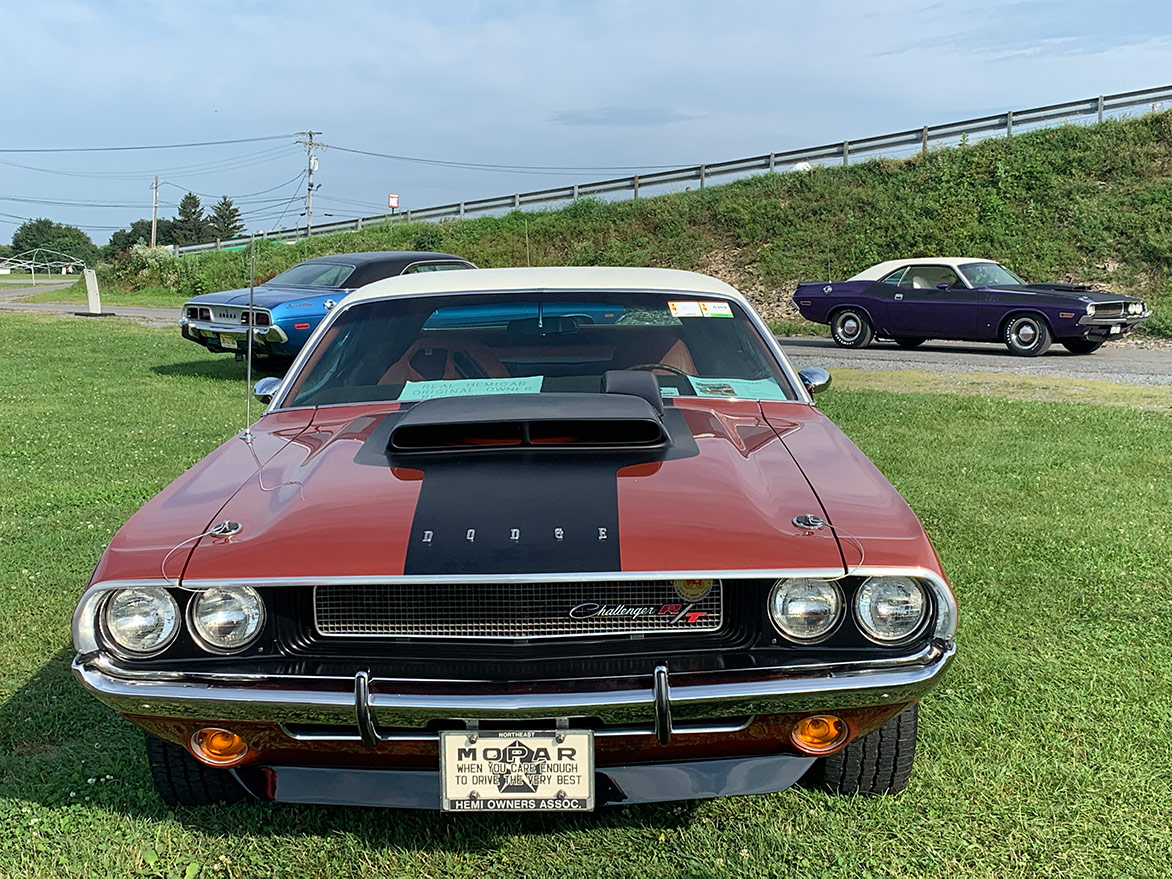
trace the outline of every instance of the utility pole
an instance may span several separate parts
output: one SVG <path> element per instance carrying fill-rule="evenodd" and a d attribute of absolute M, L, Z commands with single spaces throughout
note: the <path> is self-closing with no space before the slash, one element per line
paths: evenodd
<path fill-rule="evenodd" d="M 314 136 L 323 132 L 310 130 L 296 133 L 307 139 L 297 141 L 306 147 L 308 160 L 307 171 L 306 218 L 306 232 L 307 236 L 311 235 L 312 225 L 312 195 L 314 190 L 313 175 L 319 165 L 313 151 L 321 144 L 314 141 Z"/>
<path fill-rule="evenodd" d="M 154 248 L 156 246 L 157 234 L 157 216 L 159 179 L 157 174 L 154 179 L 153 190 L 152 222 L 151 227 L 150 247 Z"/>

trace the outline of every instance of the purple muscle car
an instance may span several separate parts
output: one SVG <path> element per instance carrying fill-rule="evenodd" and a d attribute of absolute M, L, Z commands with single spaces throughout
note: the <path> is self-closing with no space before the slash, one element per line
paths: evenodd
<path fill-rule="evenodd" d="M 843 282 L 809 282 L 800 284 L 794 295 L 795 304 L 805 319 L 829 325 L 834 342 L 842 347 L 863 348 L 876 338 L 889 339 L 904 347 L 914 347 L 929 339 L 1003 342 L 1013 355 L 1038 356 L 1046 352 L 1054 340 L 1074 354 L 1091 354 L 1107 340 L 1120 338 L 1151 313 L 1141 299 L 1070 284 L 1029 284 L 994 261 L 964 258 L 887 260 Z"/>

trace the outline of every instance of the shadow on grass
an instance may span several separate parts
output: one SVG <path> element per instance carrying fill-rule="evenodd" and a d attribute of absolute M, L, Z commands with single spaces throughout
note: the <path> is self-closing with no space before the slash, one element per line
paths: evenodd
<path fill-rule="evenodd" d="M 95 809 L 120 817 L 166 820 L 172 815 L 155 792 L 150 776 L 141 731 L 83 691 L 70 670 L 74 651 L 64 646 L 0 707 L 0 800 L 21 801 L 59 810 L 78 808 Z M 191 830 L 216 838 L 256 837 L 353 836 L 372 847 L 469 853 L 499 850 L 503 839 L 576 830 L 609 829 L 672 829 L 686 825 L 695 808 L 693 803 L 608 807 L 591 814 L 463 815 L 413 810 L 250 803 L 174 810 L 173 818 Z"/>
<path fill-rule="evenodd" d="M 158 364 L 150 367 L 151 371 L 161 376 L 178 376 L 210 379 L 237 382 L 243 382 L 246 375 L 246 363 L 235 361 L 230 355 L 220 358 L 180 363 Z M 283 377 L 292 361 L 284 359 L 260 359 L 253 364 L 252 377 L 254 382 L 266 376 Z"/>

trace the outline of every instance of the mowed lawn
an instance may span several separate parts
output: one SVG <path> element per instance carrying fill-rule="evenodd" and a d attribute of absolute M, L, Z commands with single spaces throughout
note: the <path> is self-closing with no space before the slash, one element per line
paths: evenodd
<path fill-rule="evenodd" d="M 908 791 L 896 798 L 850 800 L 797 789 L 770 796 L 601 811 L 592 816 L 530 817 L 453 816 L 358 809 L 251 805 L 169 813 L 153 793 L 138 731 L 82 692 L 70 675 L 69 621 L 77 596 L 111 534 L 144 500 L 244 424 L 243 366 L 181 340 L 176 331 L 105 321 L 0 315 L 0 876 L 635 876 L 1167 876 L 1172 864 L 1172 466 L 1172 417 L 1127 407 L 832 389 L 819 402 L 883 470 L 921 514 L 960 598 L 960 654 L 943 685 L 923 702 L 917 765 Z"/>

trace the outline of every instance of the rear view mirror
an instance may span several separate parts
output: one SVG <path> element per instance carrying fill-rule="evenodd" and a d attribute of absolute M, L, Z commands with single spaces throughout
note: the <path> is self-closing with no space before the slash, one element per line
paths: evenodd
<path fill-rule="evenodd" d="M 511 336 L 535 336 L 539 337 L 559 335 L 569 335 L 578 332 L 578 321 L 571 317 L 557 316 L 541 318 L 527 318 L 510 321 L 507 325 L 507 333 Z"/>

